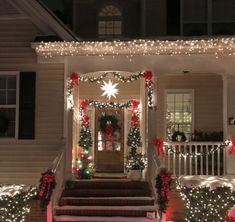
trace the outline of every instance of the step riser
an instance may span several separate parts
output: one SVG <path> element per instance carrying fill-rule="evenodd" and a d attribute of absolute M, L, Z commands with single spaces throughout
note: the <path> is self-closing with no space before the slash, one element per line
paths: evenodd
<path fill-rule="evenodd" d="M 114 200 L 110 199 L 110 200 L 92 200 L 87 199 L 81 200 L 62 200 L 64 199 L 60 200 L 60 206 L 68 205 L 79 206 L 117 206 L 137 206 L 150 205 L 154 205 L 154 200 Z"/>
<path fill-rule="evenodd" d="M 132 211 L 124 210 L 126 211 L 110 210 L 103 211 L 92 209 L 94 210 L 56 210 L 56 215 L 63 215 L 80 216 L 114 216 L 131 217 L 146 217 L 147 213 L 146 211 L 136 211 L 130 210 Z"/>
<path fill-rule="evenodd" d="M 149 189 L 148 184 L 147 182 L 138 182 L 132 181 L 124 182 L 114 181 L 110 182 L 110 181 L 105 182 L 101 181 L 72 181 L 71 183 L 71 181 L 67 183 L 67 187 L 71 189 L 94 189 L 92 188 L 97 189 Z"/>
<path fill-rule="evenodd" d="M 125 190 L 112 189 L 108 190 L 106 189 L 88 190 L 83 189 L 79 190 L 67 190 L 63 192 L 63 196 L 66 197 L 106 197 L 121 197 L 146 196 L 151 196 L 151 192 L 148 190 L 133 190 L 123 189 Z"/>

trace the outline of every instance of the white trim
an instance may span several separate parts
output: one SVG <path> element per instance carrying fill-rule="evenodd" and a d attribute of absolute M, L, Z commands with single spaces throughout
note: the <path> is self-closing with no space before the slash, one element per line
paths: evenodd
<path fill-rule="evenodd" d="M 163 122 L 164 127 L 164 131 L 163 134 L 165 140 L 166 138 L 166 108 L 167 104 L 166 97 L 167 93 L 191 93 L 192 97 L 192 124 L 191 133 L 193 133 L 195 128 L 195 102 L 194 89 L 165 89 L 164 94 L 164 124 Z"/>
<path fill-rule="evenodd" d="M 19 81 L 20 74 L 19 76 L 20 72 L 18 71 L 0 71 L 0 75 L 5 75 L 9 76 L 10 75 L 15 75 L 16 77 L 16 105 L 0 105 L 0 107 L 5 108 L 13 108 L 17 109 L 15 111 L 15 136 L 13 137 L 9 137 L 10 139 L 14 138 L 17 139 L 18 137 L 19 131 L 18 133 L 19 121 L 19 97 L 20 89 L 19 91 L 20 83 L 20 79 Z M 0 139 L 8 139 L 8 137 L 3 137 Z"/>

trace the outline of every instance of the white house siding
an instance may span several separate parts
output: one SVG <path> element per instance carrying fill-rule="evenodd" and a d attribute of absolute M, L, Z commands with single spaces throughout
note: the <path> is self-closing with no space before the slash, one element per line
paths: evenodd
<path fill-rule="evenodd" d="M 157 126 L 157 133 L 158 137 L 164 137 L 165 133 L 165 90 L 170 89 L 194 89 L 194 129 L 201 130 L 205 132 L 216 131 L 223 131 L 223 109 L 222 104 L 223 90 L 223 86 L 222 77 L 219 75 L 198 75 L 194 74 L 192 75 L 179 75 L 175 76 L 171 75 L 160 76 L 157 81 L 157 88 L 158 86 L 157 95 L 157 118 L 156 122 Z"/>
<path fill-rule="evenodd" d="M 28 19 L 0 19 L 0 71 L 32 71 L 36 72 L 36 120 L 35 124 L 36 128 L 34 140 L 29 140 L 7 139 L 0 138 L 0 183 L 37 183 L 40 177 L 40 173 L 46 170 L 50 165 L 52 161 L 56 156 L 61 145 L 63 134 L 63 108 L 64 104 L 63 100 L 64 96 L 63 92 L 64 88 L 63 82 L 64 68 L 63 64 L 37 64 L 35 52 L 31 48 L 31 43 L 40 32 L 34 24 Z"/>

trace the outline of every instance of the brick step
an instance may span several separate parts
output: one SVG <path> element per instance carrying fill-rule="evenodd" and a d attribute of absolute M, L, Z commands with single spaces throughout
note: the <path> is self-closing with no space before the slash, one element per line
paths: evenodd
<path fill-rule="evenodd" d="M 157 209 L 156 208 L 155 206 L 69 206 L 65 205 L 67 206 L 57 207 L 55 209 L 55 214 L 58 216 L 62 215 L 79 216 L 114 216 L 133 217 L 145 217 L 147 216 L 147 212 L 153 212 Z"/>
<path fill-rule="evenodd" d="M 156 221 L 152 219 L 148 219 L 144 217 L 96 217 L 72 216 L 55 216 L 53 222 L 156 222 Z"/>
<path fill-rule="evenodd" d="M 65 197 L 128 197 L 133 196 L 131 197 L 140 196 L 151 196 L 151 191 L 146 189 L 147 190 L 141 189 L 95 189 L 89 188 L 91 189 L 67 189 L 63 191 L 62 196 Z"/>
<path fill-rule="evenodd" d="M 62 206 L 66 205 L 83 206 L 89 205 L 96 206 L 105 206 L 103 205 L 112 206 L 131 206 L 136 205 L 134 206 L 149 205 L 154 205 L 154 199 L 151 197 L 103 197 L 89 198 L 83 197 L 85 198 L 66 197 L 64 197 L 59 201 L 59 205 Z"/>
<path fill-rule="evenodd" d="M 121 189 L 149 189 L 148 183 L 143 181 L 131 181 L 127 179 L 96 179 L 92 180 L 81 180 L 69 181 L 67 182 L 67 186 L 69 189 L 73 188 L 71 189 L 78 188 L 76 189 L 88 188 L 92 188 L 112 189 L 116 188 Z"/>

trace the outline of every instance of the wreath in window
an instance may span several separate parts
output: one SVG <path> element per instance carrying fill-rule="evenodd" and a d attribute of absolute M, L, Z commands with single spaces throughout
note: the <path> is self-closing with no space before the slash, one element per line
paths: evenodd
<path fill-rule="evenodd" d="M 99 120 L 99 127 L 101 132 L 107 134 L 111 135 L 112 134 L 116 131 L 120 129 L 119 125 L 118 124 L 118 120 L 116 116 L 112 115 L 102 115 Z"/>
<path fill-rule="evenodd" d="M 175 131 L 172 136 L 172 141 L 175 142 L 185 142 L 187 138 L 186 137 L 184 132 L 179 131 Z"/>
<path fill-rule="evenodd" d="M 0 133 L 4 133 L 8 130 L 9 124 L 9 120 L 6 116 L 2 115 L 0 115 Z"/>

